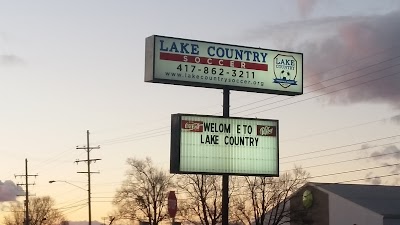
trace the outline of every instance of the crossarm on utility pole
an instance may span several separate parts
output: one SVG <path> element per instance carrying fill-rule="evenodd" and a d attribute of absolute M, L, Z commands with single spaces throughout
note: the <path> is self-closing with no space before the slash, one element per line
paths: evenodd
<path fill-rule="evenodd" d="M 91 172 L 90 167 L 91 163 L 102 159 L 91 159 L 90 156 L 90 151 L 93 149 L 100 149 L 100 146 L 94 147 L 90 147 L 89 137 L 90 133 L 88 129 L 87 131 L 87 145 L 82 147 L 76 147 L 76 149 L 82 149 L 86 150 L 87 154 L 87 159 L 85 160 L 76 160 L 75 162 L 77 163 L 82 162 L 86 162 L 87 164 L 87 172 L 77 172 L 80 173 L 87 173 L 88 175 L 88 207 L 89 225 L 91 225 L 92 220 L 91 217 L 91 176 L 89 176 L 93 173 L 99 173 L 97 172 Z"/>

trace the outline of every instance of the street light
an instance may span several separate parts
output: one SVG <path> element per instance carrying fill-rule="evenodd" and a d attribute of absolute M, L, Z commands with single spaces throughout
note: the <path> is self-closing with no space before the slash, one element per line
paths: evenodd
<path fill-rule="evenodd" d="M 88 200 L 89 212 L 89 224 L 91 224 L 91 209 L 90 211 L 91 205 L 90 190 L 86 189 L 83 188 L 67 181 L 59 180 L 53 180 L 49 181 L 50 184 L 56 182 L 61 182 L 66 183 L 70 185 L 74 186 L 88 192 L 89 194 Z"/>
<path fill-rule="evenodd" d="M 67 181 L 57 180 L 53 180 L 49 181 L 49 183 L 60 182 L 66 183 L 70 185 L 74 186 L 81 189 L 85 191 L 89 191 L 88 190 L 74 184 Z"/>

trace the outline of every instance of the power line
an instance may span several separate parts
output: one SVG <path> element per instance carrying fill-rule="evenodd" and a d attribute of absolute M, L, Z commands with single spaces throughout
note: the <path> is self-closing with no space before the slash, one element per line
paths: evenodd
<path fill-rule="evenodd" d="M 73 208 L 80 207 L 81 206 L 85 206 L 88 204 L 84 203 L 83 204 L 68 206 L 66 207 L 56 208 L 61 211 L 67 210 Z"/>
<path fill-rule="evenodd" d="M 359 76 L 340 82 L 326 86 L 310 91 L 303 95 L 302 96 L 308 95 L 315 92 L 335 86 L 341 84 L 360 78 L 373 74 L 377 72 L 381 72 L 385 70 L 391 69 L 394 65 L 385 69 L 368 73 L 363 75 Z M 351 86 L 323 94 L 309 98 L 305 99 L 308 100 L 317 97 L 323 96 L 329 94 L 347 89 L 351 87 L 353 87 L 365 84 L 374 81 L 398 74 L 398 72 L 396 72 L 396 73 L 384 76 L 374 79 Z M 270 105 L 277 103 L 281 103 L 282 101 L 286 101 L 295 98 L 300 98 L 300 94 L 299 96 L 288 97 L 288 98 L 278 101 L 277 101 L 267 104 L 267 106 Z M 263 106 L 259 106 L 244 110 L 237 112 L 233 114 L 237 114 L 253 110 L 255 109 L 264 107 L 264 104 Z M 395 65 L 396 66 L 400 66 L 400 63 Z M 301 101 L 297 101 L 300 102 L 305 101 L 303 100 Z"/>
<path fill-rule="evenodd" d="M 304 161 L 316 159 L 326 157 L 337 155 L 346 154 L 354 152 L 364 150 L 369 148 L 359 148 L 361 149 L 349 150 L 341 152 L 332 153 L 332 154 L 316 156 L 304 159 L 300 159 L 292 161 L 284 162 L 280 163 L 283 164 L 294 163 L 300 161 Z M 392 143 L 385 144 L 383 145 L 379 145 L 382 146 L 391 145 L 399 143 L 400 142 L 394 142 Z M 375 147 L 377 147 L 376 145 Z"/>
<path fill-rule="evenodd" d="M 343 88 L 329 92 L 308 98 L 293 102 L 283 105 L 268 109 L 244 115 L 247 116 L 255 114 L 262 112 L 269 111 L 275 109 L 280 108 L 291 105 L 309 100 L 323 96 L 337 92 L 351 88 L 356 86 L 363 85 L 367 83 L 376 81 L 385 78 L 392 76 L 399 75 L 400 73 L 397 72 L 392 74 L 387 75 L 374 79 L 373 79 L 357 84 Z M 116 141 L 112 143 L 108 143 L 107 145 L 117 144 L 120 143 L 145 139 L 160 136 L 167 134 L 169 133 L 167 131 L 166 133 L 162 133 L 158 135 L 151 135 L 153 134 L 146 135 L 142 135 L 145 137 L 139 137 L 141 136 L 129 138 L 120 141 Z M 279 103 L 293 98 L 295 97 L 291 97 L 283 100 L 270 103 L 269 105 L 276 103 Z M 253 110 L 260 107 L 256 107 L 251 109 L 241 111 L 236 113 L 233 114 L 235 114 L 251 110 Z M 342 82 L 338 83 L 324 88 L 326 88 L 339 84 L 343 83 L 345 82 Z M 320 90 L 322 89 L 317 89 Z M 161 132 L 163 131 L 158 131 Z"/>
<path fill-rule="evenodd" d="M 393 164 L 389 164 L 378 166 L 359 169 L 339 172 L 314 176 L 312 176 L 308 177 L 309 180 L 317 178 L 330 176 L 339 175 L 357 172 L 367 171 L 367 170 L 383 168 L 389 167 L 396 166 L 400 165 L 400 163 L 397 163 Z M 388 174 L 379 176 L 360 178 L 350 180 L 335 182 L 336 183 L 343 183 L 356 181 L 369 179 L 373 179 L 387 177 L 398 175 L 400 175 L 400 173 L 397 173 L 393 174 Z M 231 195 L 232 196 L 242 195 L 246 195 L 249 193 L 236 193 Z M 267 182 L 267 184 L 279 183 L 281 181 L 269 181 L 271 182 Z M 185 190 L 179 190 L 179 194 L 189 193 Z M 115 198 L 113 197 L 103 196 L 105 197 L 95 197 L 98 198 L 106 198 L 104 199 L 111 198 Z M 100 201 L 95 201 L 98 202 L 111 202 L 113 201 L 98 200 Z M 248 187 L 245 185 L 243 185 L 238 187 L 236 188 L 243 188 Z M 297 181 L 293 179 L 291 180 L 286 180 L 289 181 Z M 182 200 L 186 200 L 181 198 L 180 198 L 178 199 Z M 214 196 L 212 197 L 207 197 L 210 198 L 214 198 Z M 187 199 L 191 199 L 189 198 L 185 198 Z"/>
<path fill-rule="evenodd" d="M 358 160 L 370 158 L 385 156 L 393 154 L 397 154 L 400 153 L 400 152 L 394 152 L 392 153 L 384 154 L 361 158 L 336 162 L 324 164 L 322 164 L 314 166 L 310 166 L 309 168 L 319 166 L 329 165 L 331 164 Z M 341 147 L 346 147 L 360 144 L 364 144 L 370 142 L 384 140 L 386 139 L 398 137 L 400 135 L 396 135 L 394 136 L 390 136 L 382 138 L 374 139 L 366 142 L 362 142 L 354 144 L 336 147 L 335 148 L 327 149 L 316 151 L 317 152 L 329 150 L 334 149 Z M 391 164 L 393 165 L 388 165 L 376 167 L 354 170 L 339 172 L 341 174 L 363 171 L 373 169 L 394 166 L 398 164 Z M 312 178 L 322 177 L 334 175 L 336 174 L 324 174 L 322 175 L 315 176 L 313 177 L 309 177 Z M 370 147 L 369 148 L 373 148 L 381 146 L 393 144 L 397 143 L 399 142 L 395 142 L 393 143 L 389 143 L 387 144 Z M 92 198 L 114 198 L 112 197 L 107 197 L 96 196 Z M 368 149 L 368 148 L 364 148 L 362 149 L 357 149 L 359 150 Z M 346 152 L 342 152 L 339 154 L 348 153 Z M 311 152 L 314 153 L 316 152 Z M 304 167 L 307 168 L 309 167 Z"/>
<path fill-rule="evenodd" d="M 371 167 L 367 168 L 353 170 L 341 172 L 339 172 L 327 174 L 315 176 L 311 176 L 310 179 L 313 179 L 323 177 L 337 175 L 345 174 L 350 173 L 359 172 L 374 169 L 384 168 L 389 167 L 396 166 L 400 165 L 400 163 L 395 163 L 397 164 L 388 164 L 380 166 Z"/>
<path fill-rule="evenodd" d="M 262 112 L 269 111 L 275 109 L 280 108 L 302 102 L 316 98 L 326 95 L 330 94 L 344 90 L 357 86 L 363 85 L 368 83 L 392 76 L 399 75 L 400 73 L 396 72 L 398 73 L 395 73 L 384 76 L 374 79 L 369 80 L 361 83 L 350 86 L 340 89 L 329 92 L 316 96 L 315 96 L 297 101 L 298 102 L 293 102 L 285 105 L 279 106 L 272 108 L 264 110 L 259 111 L 254 113 L 251 113 L 244 116 L 247 116 L 255 114 Z"/>
<path fill-rule="evenodd" d="M 304 153 L 298 154 L 282 157 L 280 159 L 295 157 L 300 156 L 312 154 L 322 152 L 339 149 L 340 148 L 349 147 L 362 144 L 366 144 L 366 143 L 378 141 L 400 137 L 400 135 L 394 135 L 392 136 L 388 136 L 371 140 L 361 142 L 350 144 L 338 146 L 330 148 L 328 148 L 320 150 L 313 151 Z"/>
<path fill-rule="evenodd" d="M 65 158 L 65 154 L 69 153 L 73 153 L 72 149 L 68 148 L 68 149 L 56 155 L 55 156 L 43 161 L 39 162 L 36 166 L 36 168 L 34 165 L 34 170 L 40 172 L 46 167 L 51 165 L 56 164 L 56 166 L 59 166 L 60 162 L 58 159 Z M 83 155 L 85 153 L 81 152 L 83 153 L 76 154 L 77 157 L 79 157 Z"/>
<path fill-rule="evenodd" d="M 375 179 L 389 177 L 396 176 L 400 175 L 400 173 L 390 173 L 392 174 L 380 175 L 381 176 L 368 177 L 356 179 L 341 181 L 333 183 L 324 183 L 320 185 L 325 185 L 340 184 L 352 182 L 359 181 L 361 181 Z"/>
<path fill-rule="evenodd" d="M 310 76 L 314 76 L 330 72 L 343 67 L 354 64 L 357 62 L 360 62 L 364 60 L 369 58 L 374 57 L 383 53 L 387 51 L 391 51 L 395 49 L 399 48 L 399 45 L 395 45 L 390 48 L 384 49 L 380 51 L 374 53 L 370 55 L 368 55 L 364 57 L 357 59 L 353 61 L 349 62 L 343 64 L 332 68 L 324 71 L 322 72 L 316 73 Z M 396 58 L 400 56 L 398 56 L 393 57 Z"/>
<path fill-rule="evenodd" d="M 345 73 L 341 75 L 324 80 L 310 85 L 307 85 L 303 88 L 308 88 L 319 84 L 323 84 L 325 82 L 332 80 L 349 75 L 374 66 L 381 64 L 385 62 L 391 61 L 400 57 L 400 56 L 396 56 L 396 57 L 373 64 L 366 67 L 361 68 L 350 72 Z M 266 99 L 263 99 L 250 103 L 236 107 L 235 107 L 231 109 L 234 110 L 247 106 L 251 105 L 268 100 L 279 97 L 280 96 L 275 95 Z M 307 93 L 307 94 L 326 88 L 331 86 L 325 86 L 325 87 L 315 90 L 308 92 Z M 256 107 L 249 109 L 234 113 L 235 114 L 251 110 L 260 107 Z M 363 76 L 361 76 L 354 78 L 344 81 L 345 82 L 361 77 Z M 344 82 L 341 82 L 336 84 L 330 85 L 333 86 Z M 362 75 L 364 76 L 367 75 L 371 74 L 369 72 L 369 74 Z M 290 99 L 294 97 L 290 97 L 286 99 Z M 392 66 L 388 68 L 395 67 L 393 66 Z M 377 72 L 375 71 L 371 73 L 373 73 Z M 398 65 L 400 64 L 396 64 L 395 66 Z"/>
<path fill-rule="evenodd" d="M 66 207 L 77 204 L 78 203 L 80 203 L 84 201 L 87 201 L 87 199 L 80 199 L 80 200 L 72 202 L 73 203 L 69 203 L 72 201 L 69 201 L 57 204 L 59 207 L 60 208 Z"/>
<path fill-rule="evenodd" d="M 303 169 L 312 168 L 323 166 L 331 165 L 336 164 L 348 162 L 352 162 L 355 161 L 368 159 L 382 157 L 396 154 L 400 154 L 400 151 L 396 151 L 396 152 L 387 153 L 383 154 L 377 154 L 365 157 L 361 157 L 352 159 L 345 160 L 332 162 L 328 163 L 314 165 L 310 166 L 302 167 Z M 282 171 L 285 172 L 294 171 L 291 169 L 289 170 Z"/>
<path fill-rule="evenodd" d="M 81 207 L 72 211 L 66 210 L 64 213 L 65 215 L 70 214 L 77 211 L 86 207 L 86 205 L 85 205 Z M 68 211 L 70 212 L 67 212 Z"/>
<path fill-rule="evenodd" d="M 356 77 L 337 83 L 309 92 L 307 94 L 315 92 L 324 89 L 340 84 L 356 79 L 367 76 L 368 75 L 373 74 L 377 72 L 381 72 L 383 71 L 394 67 L 400 65 L 400 64 L 395 64 L 395 65 L 376 71 L 371 72 L 360 76 Z M 110 139 L 103 141 L 104 143 L 117 141 L 117 142 L 128 139 L 132 136 L 137 135 L 135 134 L 145 135 L 150 132 L 156 131 L 161 132 L 160 130 L 167 128 L 169 128 L 169 126 L 164 126 L 166 127 L 163 127 L 146 131 L 144 131 L 134 134 L 125 136 L 118 138 Z M 378 65 L 385 62 L 391 61 L 395 59 L 400 57 L 400 56 L 396 56 L 395 58 L 391 58 L 391 59 L 380 62 L 354 71 L 340 75 L 340 76 L 332 78 L 310 85 L 311 86 L 325 82 L 334 79 L 354 73 L 365 69 L 374 66 Z M 253 110 L 257 108 L 263 107 L 265 106 L 259 106 L 253 108 L 234 113 L 235 114 L 241 113 L 247 111 Z M 275 102 L 268 104 L 270 105 L 275 103 L 282 102 L 280 101 L 276 102 Z M 295 97 L 291 97 L 283 100 L 287 100 L 293 98 Z M 274 96 L 271 98 L 277 97 L 279 96 Z M 233 109 L 236 109 L 241 107 L 237 107 Z"/>
<path fill-rule="evenodd" d="M 357 63 L 355 62 L 360 62 L 368 58 L 370 58 L 378 55 L 389 50 L 393 50 L 393 48 L 388 48 L 370 55 L 363 57 L 347 63 L 340 65 L 324 71 L 322 72 L 316 73 L 310 76 L 311 77 L 312 77 L 333 71 L 340 68 L 353 64 Z M 307 85 L 303 88 L 307 88 L 315 85 L 320 84 L 327 81 L 338 78 L 348 74 L 348 73 L 345 74 L 325 80 L 309 85 Z M 257 101 L 251 103 L 236 107 L 234 107 L 230 110 L 235 110 L 235 109 L 250 105 L 263 101 L 268 100 L 272 98 L 279 97 L 275 95 L 276 96 L 274 96 L 270 98 Z M 400 57 L 400 56 L 396 56 L 393 58 L 388 59 L 390 60 L 385 60 L 380 62 L 376 64 L 370 65 L 363 68 L 368 68 L 372 66 L 375 66 L 384 62 L 386 62 Z M 357 71 L 353 71 L 351 73 L 355 72 Z M 395 47 L 398 48 L 398 46 Z"/>
<path fill-rule="evenodd" d="M 154 129 L 147 131 L 139 132 L 134 134 L 119 138 L 111 139 L 104 141 L 101 142 L 102 145 L 110 145 L 112 144 L 126 142 L 127 140 L 131 140 L 133 138 L 139 138 L 143 137 L 145 138 L 149 136 L 160 136 L 154 134 L 163 133 L 160 135 L 164 135 L 166 131 L 167 132 L 168 132 L 170 128 L 170 126 L 166 126 L 160 128 Z M 130 137 L 130 136 L 134 136 L 135 137 Z"/>
<path fill-rule="evenodd" d="M 286 142 L 297 140 L 304 139 L 302 138 L 314 137 L 318 135 L 326 134 L 342 130 L 357 127 L 367 125 L 378 122 L 382 122 L 388 119 L 392 118 L 393 117 L 389 117 L 381 119 L 372 121 L 357 124 L 348 126 L 335 129 L 321 132 L 311 134 L 302 136 L 300 137 L 289 139 L 285 139 L 281 141 Z"/>
<path fill-rule="evenodd" d="M 159 129 L 163 129 L 168 128 L 171 126 L 166 126 L 161 128 L 155 129 L 154 130 L 159 130 L 155 133 L 161 133 L 157 135 L 151 134 L 145 134 L 153 130 L 148 131 L 141 132 L 140 135 L 135 136 L 133 135 L 126 136 L 123 138 L 108 139 L 108 142 L 105 142 L 104 145 L 110 145 L 140 140 L 157 137 L 160 136 L 165 135 L 169 133 L 169 129 L 164 131 Z M 285 105 L 279 106 L 272 108 L 245 115 L 246 116 L 247 116 L 275 109 L 305 101 L 316 98 L 326 95 L 344 90 L 353 87 L 361 85 L 378 80 L 384 78 L 391 76 L 397 75 L 400 73 L 394 73 L 396 74 L 391 74 L 367 81 L 337 90 L 326 93 L 308 98 L 295 102 L 290 103 Z M 235 113 L 235 114 L 251 110 L 253 110 L 260 107 L 256 107 L 251 109 L 250 109 Z M 279 103 L 283 101 L 291 99 L 292 98 L 288 98 L 281 101 L 274 102 L 269 104 L 270 105 L 275 103 Z M 343 83 L 342 81 L 341 83 L 333 84 L 335 85 Z M 329 87 L 324 87 L 327 88 L 332 86 L 327 86 Z M 135 137 L 130 137 L 130 136 L 134 136 Z"/>
<path fill-rule="evenodd" d="M 332 80 L 349 75 L 354 73 L 357 72 L 382 64 L 386 62 L 392 61 L 396 59 L 400 58 L 400 54 L 399 56 L 394 57 L 377 63 L 363 67 L 359 69 L 354 70 L 350 72 L 345 73 L 338 76 L 327 79 L 320 82 L 315 83 L 311 85 L 306 86 L 307 88 L 316 85 L 321 84 L 328 81 Z M 383 69 L 377 70 L 379 71 L 374 71 L 370 73 L 364 74 L 363 76 L 371 74 L 371 73 L 380 72 L 382 71 L 396 66 L 400 64 L 396 64 L 381 70 Z M 352 79 L 347 80 L 345 81 L 353 80 L 353 77 Z M 356 78 L 358 78 L 357 76 Z"/>

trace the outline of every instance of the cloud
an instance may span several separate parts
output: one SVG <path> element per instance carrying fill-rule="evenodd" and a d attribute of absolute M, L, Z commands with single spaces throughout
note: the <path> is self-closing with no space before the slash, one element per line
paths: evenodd
<path fill-rule="evenodd" d="M 0 32 L 0 41 L 6 41 L 7 40 L 7 36 L 5 32 Z"/>
<path fill-rule="evenodd" d="M 382 179 L 379 177 L 374 176 L 376 177 L 374 177 L 372 172 L 370 172 L 366 174 L 365 181 L 368 183 L 370 183 L 374 185 L 378 185 L 382 184 Z"/>
<path fill-rule="evenodd" d="M 400 125 L 400 113 L 399 115 L 393 116 L 390 120 L 390 121 L 395 123 L 399 125 Z"/>
<path fill-rule="evenodd" d="M 394 177 L 392 180 L 391 185 L 399 185 L 400 183 L 400 178 Z"/>
<path fill-rule="evenodd" d="M 397 146 L 393 145 L 386 147 L 383 150 L 379 151 L 375 151 L 371 153 L 370 158 L 371 156 L 374 160 L 391 159 L 400 159 L 400 150 Z"/>
<path fill-rule="evenodd" d="M 361 147 L 361 149 L 366 150 L 364 149 L 369 149 L 374 147 L 374 145 L 366 144 L 362 144 Z"/>
<path fill-rule="evenodd" d="M 20 57 L 14 54 L 12 54 L 6 51 L 6 53 L 2 52 L 0 52 L 0 66 L 11 66 L 25 64 L 25 60 L 24 60 Z M 7 45 L 7 44 L 10 40 L 9 36 L 4 32 L 1 32 L 0 30 L 0 45 Z"/>
<path fill-rule="evenodd" d="M 324 94 L 326 102 L 330 104 L 343 105 L 361 103 L 385 104 L 400 110 L 400 42 L 400 27 L 398 21 L 400 21 L 400 10 L 382 15 L 331 17 L 283 23 L 278 25 L 261 27 L 246 34 L 246 38 L 252 38 L 261 42 L 275 46 L 280 49 L 285 50 L 302 52 L 304 56 L 304 68 L 305 92 L 314 91 Z"/>
<path fill-rule="evenodd" d="M 10 66 L 19 65 L 25 64 L 25 61 L 21 58 L 13 54 L 0 54 L 0 65 L 6 66 Z"/>
<path fill-rule="evenodd" d="M 318 43 L 308 43 L 303 50 L 313 60 L 307 62 L 305 70 L 312 71 L 316 73 L 329 70 L 334 65 L 341 65 L 348 64 L 355 61 L 360 58 L 367 58 L 359 63 L 351 64 L 333 73 L 324 73 L 319 76 L 320 81 L 337 77 L 344 74 L 349 74 L 322 84 L 326 86 L 337 84 L 332 88 L 321 89 L 321 92 L 326 93 L 330 104 L 378 103 L 382 103 L 387 104 L 397 109 L 400 109 L 400 75 L 400 59 L 398 54 L 399 46 L 398 41 L 400 38 L 400 27 L 395 21 L 400 21 L 400 12 L 397 12 L 382 16 L 364 17 L 363 21 L 358 18 L 349 18 L 337 26 L 335 38 L 329 38 L 322 40 Z M 370 66 L 383 61 L 385 62 L 375 66 Z M 383 54 L 375 54 L 380 51 Z"/>
<path fill-rule="evenodd" d="M 391 173 L 394 174 L 396 174 L 400 172 L 400 165 L 395 165 L 391 167 L 392 169 Z"/>
<path fill-rule="evenodd" d="M 23 189 L 15 184 L 11 181 L 9 180 L 5 180 L 4 183 L 0 181 L 0 202 L 11 201 L 16 201 L 16 197 L 19 195 L 24 194 L 24 193 Z"/>
<path fill-rule="evenodd" d="M 316 1 L 317 0 L 297 0 L 297 3 L 300 14 L 303 18 L 307 17 L 312 11 L 315 5 Z"/>

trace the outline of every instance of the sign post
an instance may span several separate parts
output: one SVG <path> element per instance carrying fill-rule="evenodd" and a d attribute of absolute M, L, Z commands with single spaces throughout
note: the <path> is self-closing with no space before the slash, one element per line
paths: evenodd
<path fill-rule="evenodd" d="M 229 175 L 224 174 L 223 176 L 222 183 L 222 225 L 228 225 L 229 223 Z M 229 88 L 224 88 L 223 91 L 223 117 L 228 118 L 229 118 L 230 98 L 230 92 Z"/>
<path fill-rule="evenodd" d="M 168 211 L 169 215 L 172 219 L 172 225 L 176 224 L 175 223 L 175 218 L 177 211 L 177 199 L 175 193 L 175 191 L 170 191 L 168 195 Z"/>

